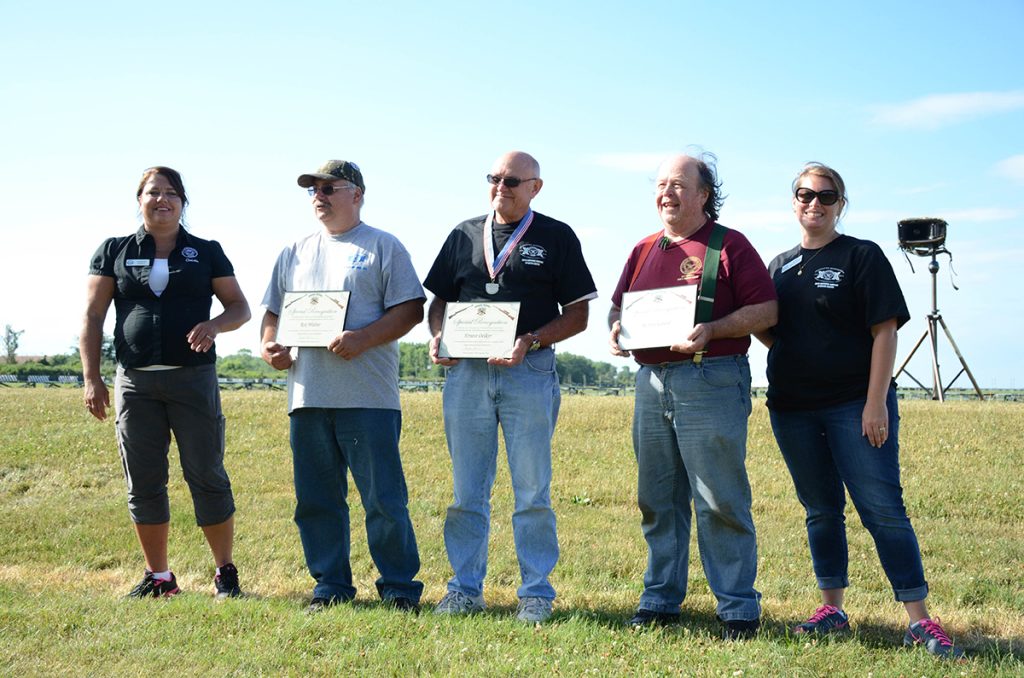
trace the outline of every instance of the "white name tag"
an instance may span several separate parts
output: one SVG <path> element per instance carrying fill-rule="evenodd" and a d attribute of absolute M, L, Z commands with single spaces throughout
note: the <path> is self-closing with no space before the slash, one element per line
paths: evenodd
<path fill-rule="evenodd" d="M 794 259 L 785 264 L 781 269 L 782 274 L 783 273 L 789 270 L 800 263 L 801 263 L 803 258 L 801 254 Z"/>
<path fill-rule="evenodd" d="M 137 266 L 150 266 L 150 259 L 126 259 L 126 266 L 132 267 Z"/>

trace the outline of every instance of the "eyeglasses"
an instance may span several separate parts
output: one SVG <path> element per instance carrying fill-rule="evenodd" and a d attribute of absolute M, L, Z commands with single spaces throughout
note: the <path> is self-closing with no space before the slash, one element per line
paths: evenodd
<path fill-rule="evenodd" d="M 835 204 L 840 198 L 839 193 L 835 190 L 831 190 L 815 191 L 808 188 L 801 187 L 796 190 L 795 195 L 796 199 L 802 203 L 807 204 L 811 203 L 816 197 L 821 205 L 828 206 Z"/>
<path fill-rule="evenodd" d="M 522 182 L 538 180 L 538 178 L 521 179 L 514 177 L 487 174 L 486 178 L 489 183 L 495 186 L 499 186 L 502 184 L 509 188 L 517 188 Z"/>
<path fill-rule="evenodd" d="M 315 196 L 318 191 L 326 196 L 330 196 L 337 192 L 348 189 L 353 189 L 357 187 L 353 185 L 348 185 L 339 187 L 331 184 L 326 184 L 318 187 L 316 186 L 306 188 L 309 196 Z"/>

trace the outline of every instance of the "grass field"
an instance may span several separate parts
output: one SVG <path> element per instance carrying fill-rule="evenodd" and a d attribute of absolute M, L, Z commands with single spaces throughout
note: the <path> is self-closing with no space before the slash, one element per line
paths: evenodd
<path fill-rule="evenodd" d="M 923 548 L 932 611 L 972 657 L 963 664 L 940 663 L 924 653 L 900 648 L 905 619 L 882 573 L 870 539 L 853 512 L 849 513 L 852 583 L 846 602 L 855 632 L 849 639 L 820 643 L 791 638 L 785 629 L 811 612 L 817 601 L 800 508 L 769 429 L 764 403 L 756 403 L 750 424 L 749 460 L 760 553 L 758 588 L 763 593 L 764 630 L 755 641 L 721 642 L 713 604 L 693 544 L 690 583 L 681 626 L 634 634 L 624 626 L 639 597 L 646 554 L 635 499 L 636 470 L 630 443 L 630 398 L 566 396 L 556 437 L 553 496 L 563 554 L 552 580 L 559 593 L 552 623 L 533 629 L 512 620 L 518 576 L 510 528 L 511 500 L 507 472 L 499 463 L 486 594 L 488 613 L 465 619 L 408 616 L 380 607 L 374 596 L 375 571 L 367 554 L 358 499 L 353 488 L 353 567 L 359 592 L 356 602 L 312 617 L 303 613 L 311 588 L 295 527 L 284 393 L 231 391 L 223 394 L 228 426 L 228 464 L 238 505 L 235 559 L 248 597 L 218 604 L 211 598 L 213 568 L 175 459 L 172 463 L 171 564 L 185 593 L 169 601 L 124 601 L 120 598 L 138 580 L 144 565 L 126 514 L 125 493 L 111 422 L 98 423 L 86 415 L 77 389 L 0 389 L 0 675 L 341 675 L 345 674 L 572 675 L 1021 675 L 1024 671 L 1024 461 L 1024 405 L 1009 403 L 913 401 L 902 404 L 902 457 L 906 501 Z M 428 606 L 441 598 L 450 571 L 443 549 L 442 522 L 452 488 L 437 393 L 404 394 L 403 454 Z"/>

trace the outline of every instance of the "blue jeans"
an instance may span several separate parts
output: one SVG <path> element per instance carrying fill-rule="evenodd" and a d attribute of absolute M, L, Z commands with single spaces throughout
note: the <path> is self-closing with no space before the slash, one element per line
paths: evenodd
<path fill-rule="evenodd" d="M 404 597 L 418 602 L 424 585 L 414 579 L 420 566 L 416 542 L 407 507 L 408 498 L 398 445 L 401 426 L 401 411 L 385 409 L 346 409 L 300 408 L 290 414 L 290 430 L 297 504 L 294 518 L 298 527 L 309 572 L 316 581 L 313 597 L 348 600 L 355 596 L 350 563 L 350 534 L 347 474 L 350 469 L 364 507 L 369 552 L 380 574 L 375 585 L 382 599 Z"/>
<path fill-rule="evenodd" d="M 886 399 L 889 436 L 880 449 L 871 446 L 861 429 L 864 399 L 815 410 L 801 411 L 770 411 L 771 421 L 776 439 L 793 479 L 798 497 L 806 512 L 806 524 L 814 571 L 820 589 L 846 588 L 849 584 L 845 514 L 845 485 L 864 525 L 874 540 L 882 566 L 899 602 L 922 601 L 928 593 L 917 539 L 903 503 L 900 479 L 898 438 L 899 418 L 895 389 L 890 389 Z"/>
<path fill-rule="evenodd" d="M 717 615 L 724 620 L 752 620 L 760 617 L 760 593 L 753 588 L 757 570 L 756 534 L 751 515 L 751 494 L 745 467 L 747 423 L 751 410 L 749 365 L 745 355 L 705 358 L 698 365 L 690 361 L 654 366 L 642 366 L 637 375 L 633 438 L 638 467 L 638 501 L 642 516 L 642 528 L 648 547 L 648 561 L 639 608 L 660 612 L 677 613 L 687 591 L 692 500 L 696 515 L 699 552 L 708 584 L 717 599 Z"/>
<path fill-rule="evenodd" d="M 443 394 L 444 423 L 453 470 L 454 500 L 447 512 L 444 531 L 447 554 L 454 573 L 447 590 L 481 597 L 486 570 L 490 517 L 490 498 L 496 472 L 499 422 L 504 436 L 515 501 L 512 526 L 522 583 L 518 590 L 519 597 L 555 598 L 555 591 L 547 580 L 559 557 L 555 516 L 550 502 L 551 466 L 551 443 L 560 404 L 560 394 L 553 350 L 548 348 L 528 353 L 521 364 L 510 368 L 488 365 L 484 359 L 463 359 L 449 371 Z"/>

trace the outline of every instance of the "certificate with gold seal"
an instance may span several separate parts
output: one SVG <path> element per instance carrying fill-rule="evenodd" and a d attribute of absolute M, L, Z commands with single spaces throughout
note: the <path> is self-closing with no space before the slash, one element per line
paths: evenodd
<path fill-rule="evenodd" d="M 325 347 L 343 331 L 350 291 L 292 291 L 285 292 L 278 323 L 277 342 L 282 345 L 292 347 Z"/>
<path fill-rule="evenodd" d="M 438 353 L 442 358 L 507 358 L 511 356 L 515 341 L 520 302 L 450 302 L 446 304 Z"/>
<path fill-rule="evenodd" d="M 683 342 L 693 332 L 698 284 L 623 293 L 618 344 L 624 350 L 629 350 L 666 347 Z"/>

